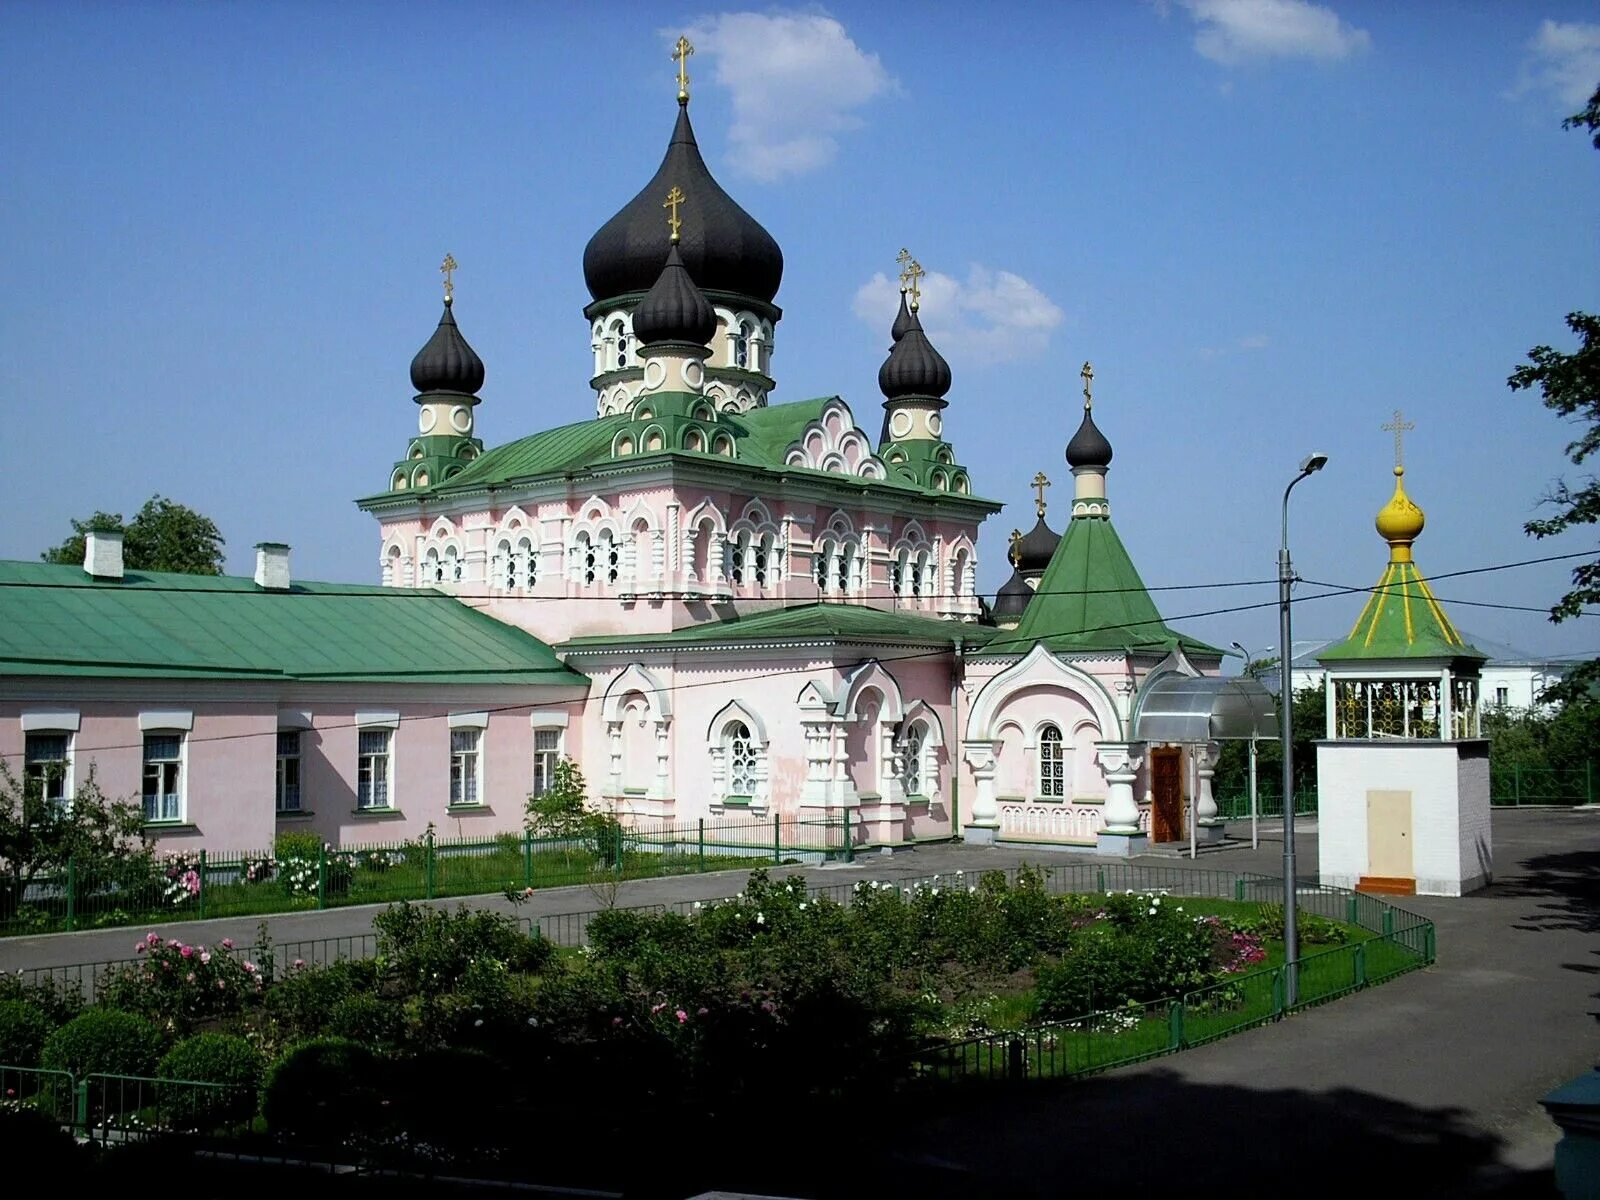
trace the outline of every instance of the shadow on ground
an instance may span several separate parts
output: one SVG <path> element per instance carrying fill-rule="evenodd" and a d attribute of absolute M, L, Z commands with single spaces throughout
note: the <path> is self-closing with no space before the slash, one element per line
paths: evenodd
<path fill-rule="evenodd" d="M 836 1197 L 916 1197 L 920 1200 L 1048 1200 L 1069 1196 L 1219 1195 L 1363 1196 L 1403 1188 L 1409 1200 L 1468 1197 L 1548 1200 L 1556 1195 L 1550 1173 L 1519 1171 L 1501 1163 L 1501 1139 L 1467 1125 L 1456 1108 L 1420 1109 L 1363 1091 L 1249 1088 L 1195 1084 L 1169 1069 L 1157 1068 L 1069 1083 L 969 1090 L 950 1098 L 901 1096 L 880 1106 L 786 1121 L 774 1113 L 700 1128 L 680 1149 L 634 1179 L 625 1191 L 630 1200 L 667 1200 L 714 1188 L 830 1200 Z"/>

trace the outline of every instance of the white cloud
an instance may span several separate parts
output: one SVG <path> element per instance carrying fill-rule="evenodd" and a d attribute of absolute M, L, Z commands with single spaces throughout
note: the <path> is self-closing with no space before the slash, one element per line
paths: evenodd
<path fill-rule="evenodd" d="M 838 148 L 837 135 L 862 124 L 854 111 L 897 85 L 877 56 L 858 47 L 838 21 L 822 13 L 729 12 L 701 19 L 686 33 L 695 47 L 695 60 L 710 62 L 712 80 L 732 93 L 733 123 L 730 132 L 737 170 L 766 182 L 804 173 L 830 163 Z"/>
<path fill-rule="evenodd" d="M 1195 50 L 1204 57 L 1229 67 L 1253 59 L 1280 58 L 1304 58 L 1330 61 L 1343 59 L 1370 46 L 1370 33 L 1347 24 L 1330 8 L 1303 0 L 1177 0 L 1199 26 L 1194 39 Z"/>
<path fill-rule="evenodd" d="M 1063 310 L 1032 284 L 1014 273 L 972 264 L 964 281 L 939 272 L 930 272 L 922 278 L 920 317 L 931 341 L 949 358 L 978 364 L 1011 361 L 1036 355 L 1048 347 L 1053 330 L 1063 322 Z M 880 272 L 859 287 L 853 301 L 854 312 L 870 327 L 887 338 L 899 301 L 899 283 Z"/>
<path fill-rule="evenodd" d="M 1600 83 L 1600 23 L 1566 23 L 1545 19 L 1530 42 L 1516 94 L 1535 89 L 1550 91 L 1567 109 L 1576 109 L 1586 102 Z"/>

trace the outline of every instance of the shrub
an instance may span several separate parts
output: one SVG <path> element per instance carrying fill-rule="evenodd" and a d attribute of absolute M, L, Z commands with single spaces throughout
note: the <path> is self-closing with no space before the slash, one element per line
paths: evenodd
<path fill-rule="evenodd" d="M 274 842 L 275 875 L 289 897 L 315 897 L 320 889 L 328 896 L 342 896 L 349 892 L 354 876 L 355 855 L 327 848 L 317 834 L 306 832 L 280 833 Z"/>
<path fill-rule="evenodd" d="M 264 989 L 263 973 L 258 964 L 242 956 L 228 943 L 209 949 L 203 945 L 191 945 L 174 938 L 164 941 L 151 931 L 135 944 L 141 960 L 116 970 L 105 980 L 101 1000 L 108 1006 L 143 1015 L 171 1028 L 188 1029 L 198 1022 L 235 1013 Z"/>
<path fill-rule="evenodd" d="M 0 971 L 0 1000 L 22 1000 L 44 1012 L 52 1027 L 64 1024 L 80 1013 L 84 1007 L 81 983 L 76 980 L 67 981 L 49 978 L 36 982 L 26 982 L 20 974 L 7 974 Z"/>
<path fill-rule="evenodd" d="M 225 1085 L 222 1089 L 169 1087 L 162 1090 L 162 1099 L 169 1118 L 177 1128 L 210 1130 L 219 1126 L 247 1122 L 255 1114 L 262 1069 L 261 1056 L 245 1038 L 229 1034 L 203 1033 L 180 1041 L 162 1058 L 157 1068 L 157 1078 Z"/>
<path fill-rule="evenodd" d="M 48 1036 L 44 1044 L 41 1062 L 48 1069 L 69 1071 L 79 1076 L 96 1073 L 149 1076 L 156 1065 L 162 1049 L 162 1035 L 158 1027 L 140 1016 L 112 1009 L 93 1008 L 87 1010 Z"/>
<path fill-rule="evenodd" d="M 327 1142 L 343 1141 L 354 1133 L 375 1131 L 383 1113 L 381 1061 L 371 1049 L 347 1038 L 317 1037 L 289 1046 L 268 1071 L 262 1093 L 262 1113 L 271 1132 L 292 1137 L 308 1137 Z"/>
<path fill-rule="evenodd" d="M 266 991 L 264 1001 L 265 1010 L 286 1035 L 296 1038 L 313 1037 L 326 1031 L 335 1009 L 342 1001 L 371 986 L 376 979 L 376 964 L 362 960 L 345 960 L 323 966 L 293 967 Z"/>
<path fill-rule="evenodd" d="M 1131 893 L 1105 898 L 1105 919 L 1076 933 L 1059 962 L 1039 969 L 1037 990 L 1040 1015 L 1046 1019 L 1068 1019 L 1130 1003 L 1141 1003 L 1175 996 L 1213 981 L 1215 943 L 1211 924 L 1176 911 L 1180 907 L 1161 895 Z"/>
<path fill-rule="evenodd" d="M 25 999 L 0 1000 L 0 1064 L 29 1068 L 38 1066 L 43 1045 L 53 1028 L 51 1021 L 43 1010 Z"/>
<path fill-rule="evenodd" d="M 374 1046 L 384 1046 L 396 1043 L 401 1039 L 402 1015 L 394 1003 L 367 993 L 357 993 L 346 996 L 333 1005 L 327 1014 L 326 1029 L 328 1034 Z"/>
<path fill-rule="evenodd" d="M 497 913 L 469 910 L 462 904 L 452 911 L 401 901 L 372 919 L 378 938 L 378 951 L 385 973 L 414 993 L 438 995 L 454 990 L 475 959 L 492 958 L 517 971 L 536 970 L 546 962 L 553 950 L 543 938 L 525 936 L 513 918 Z"/>

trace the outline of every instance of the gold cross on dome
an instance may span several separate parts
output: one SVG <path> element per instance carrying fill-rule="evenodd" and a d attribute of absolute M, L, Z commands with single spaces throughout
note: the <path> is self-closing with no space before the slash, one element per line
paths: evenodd
<path fill-rule="evenodd" d="M 920 303 L 920 279 L 926 274 L 920 263 L 910 255 L 908 249 L 902 248 L 896 258 L 901 267 L 899 279 L 902 292 L 909 293 L 911 311 L 918 310 Z"/>
<path fill-rule="evenodd" d="M 1019 529 L 1012 529 L 1010 536 L 1010 548 L 1008 556 L 1014 567 L 1020 566 L 1020 545 L 1023 535 Z"/>
<path fill-rule="evenodd" d="M 1084 406 L 1086 410 L 1092 410 L 1092 385 L 1094 374 L 1091 362 L 1085 361 L 1079 375 L 1083 381 L 1083 393 L 1085 400 Z"/>
<path fill-rule="evenodd" d="M 687 71 L 687 60 L 694 52 L 694 48 L 685 36 L 680 36 L 675 45 L 671 56 L 677 65 L 678 99 L 685 102 L 689 97 L 688 87 L 689 83 L 689 77 Z"/>
<path fill-rule="evenodd" d="M 1403 469 L 1403 434 L 1415 429 L 1415 423 L 1404 421 L 1402 411 L 1396 408 L 1391 422 L 1382 425 L 1381 429 L 1387 432 L 1393 432 L 1395 440 L 1395 465 L 1397 469 Z"/>
<path fill-rule="evenodd" d="M 686 198 L 680 188 L 674 185 L 667 195 L 663 207 L 670 210 L 668 223 L 671 230 L 671 239 L 675 244 L 679 239 L 679 231 L 682 223 L 678 213 L 678 207 L 685 202 Z"/>
<path fill-rule="evenodd" d="M 1043 518 L 1046 512 L 1045 489 L 1051 486 L 1051 482 L 1041 471 L 1036 474 L 1031 483 L 1036 492 L 1036 509 L 1038 517 Z"/>
<path fill-rule="evenodd" d="M 453 273 L 459 266 L 451 254 L 447 253 L 442 262 L 440 270 L 444 277 L 444 296 L 447 303 L 453 299 Z"/>

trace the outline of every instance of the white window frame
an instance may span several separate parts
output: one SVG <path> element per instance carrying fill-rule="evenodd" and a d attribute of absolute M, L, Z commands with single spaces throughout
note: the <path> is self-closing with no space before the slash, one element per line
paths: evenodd
<path fill-rule="evenodd" d="M 396 762 L 399 721 L 399 712 L 358 712 L 354 718 L 357 729 L 356 764 L 356 812 L 383 812 L 392 811 L 397 807 L 396 786 L 398 775 Z M 382 805 L 369 804 L 363 805 L 361 801 L 361 761 L 363 756 L 360 747 L 362 733 L 386 731 L 386 803 Z"/>
<path fill-rule="evenodd" d="M 74 783 L 74 763 L 75 729 L 34 725 L 30 727 L 25 721 L 24 726 L 23 777 L 24 783 L 29 776 L 32 763 L 27 750 L 28 738 L 61 738 L 65 742 L 59 780 L 61 796 L 52 798 L 46 793 L 43 798 L 57 802 L 64 808 L 70 807 L 75 792 Z"/>
<path fill-rule="evenodd" d="M 483 769 L 484 729 L 480 726 L 451 723 L 450 731 L 450 794 L 448 803 L 450 808 L 480 808 L 485 802 L 483 786 Z M 471 736 L 471 746 L 458 748 L 457 740 Z"/>
<path fill-rule="evenodd" d="M 188 729 L 156 726 L 142 729 L 141 754 L 141 798 L 145 824 L 183 824 L 187 813 L 186 794 L 188 778 Z M 145 781 L 152 763 L 170 766 L 176 774 L 176 790 L 172 792 L 163 791 L 152 794 L 146 790 Z M 148 743 L 151 738 L 174 738 L 177 742 L 176 757 L 151 760 Z M 153 796 L 158 798 L 157 811 L 153 816 L 149 804 Z M 173 810 L 169 815 L 165 801 L 170 798 L 174 799 Z M 163 781 L 167 778 L 167 770 L 161 770 Z"/>
<path fill-rule="evenodd" d="M 1064 731 L 1055 722 L 1047 722 L 1038 727 L 1034 739 L 1036 760 L 1034 785 L 1037 798 L 1042 801 L 1056 802 L 1068 800 L 1067 759 L 1067 744 Z M 1047 745 L 1054 745 L 1056 771 L 1053 778 L 1047 777 Z M 1056 736 L 1052 739 L 1046 736 L 1051 730 Z"/>
<path fill-rule="evenodd" d="M 761 780 L 760 770 L 763 751 L 759 736 L 742 717 L 734 717 L 723 724 L 720 738 L 726 762 L 726 779 L 723 803 L 735 802 L 741 805 L 754 804 Z M 736 748 L 742 740 L 744 746 L 745 760 L 744 778 L 740 782 L 736 773 Z M 741 788 L 737 782 L 748 784 Z"/>
<path fill-rule="evenodd" d="M 529 715 L 533 746 L 530 762 L 530 796 L 544 795 L 553 785 L 555 768 L 565 756 L 565 732 L 568 725 L 568 714 L 559 712 L 534 712 Z M 539 739 L 541 734 L 553 734 L 555 742 L 554 752 L 549 764 L 549 773 L 541 790 L 539 759 L 540 754 Z"/>
<path fill-rule="evenodd" d="M 275 758 L 275 812 L 280 815 L 301 813 L 304 809 L 304 750 L 303 737 L 305 730 L 301 728 L 280 726 L 276 731 Z M 295 766 L 294 798 L 292 804 L 286 803 L 285 763 L 291 759 Z M 294 755 L 283 753 L 282 740 L 285 735 L 292 735 L 296 738 Z"/>

